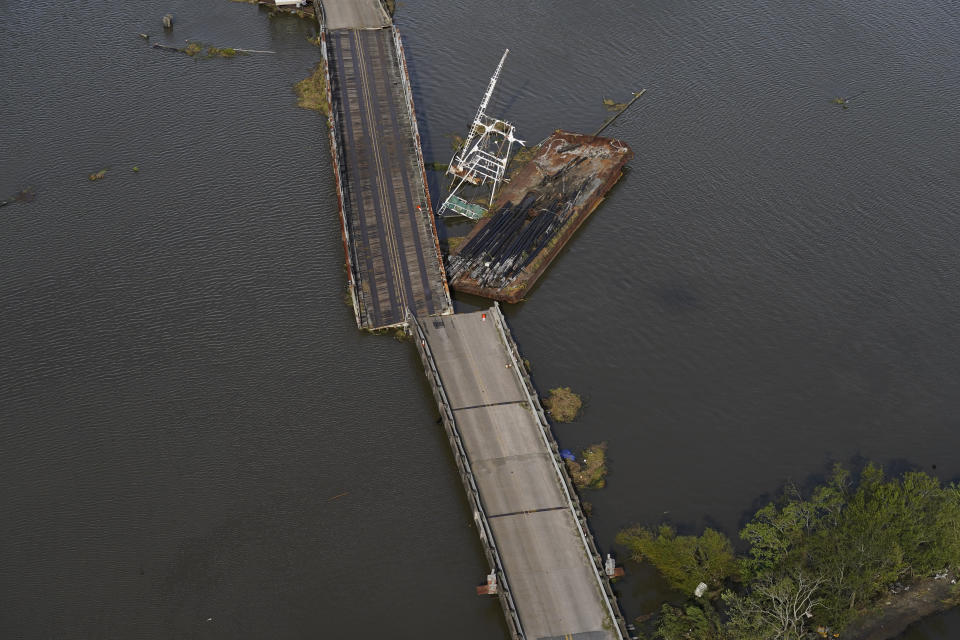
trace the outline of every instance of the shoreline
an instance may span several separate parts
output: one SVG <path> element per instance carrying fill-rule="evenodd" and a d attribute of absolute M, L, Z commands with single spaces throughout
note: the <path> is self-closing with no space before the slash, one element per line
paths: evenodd
<path fill-rule="evenodd" d="M 915 582 L 896 594 L 889 594 L 886 598 L 882 598 L 866 612 L 850 624 L 841 637 L 848 637 L 857 640 L 892 640 L 900 635 L 910 626 L 932 615 L 948 611 L 960 605 L 960 584 L 957 584 L 957 573 L 950 573 L 944 578 L 925 578 Z"/>

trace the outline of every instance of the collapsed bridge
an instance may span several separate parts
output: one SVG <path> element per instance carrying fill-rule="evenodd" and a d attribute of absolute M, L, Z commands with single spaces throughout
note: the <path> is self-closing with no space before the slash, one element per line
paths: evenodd
<path fill-rule="evenodd" d="M 351 297 L 358 327 L 374 330 L 403 324 L 408 311 L 419 316 L 446 315 L 452 311 L 425 174 L 410 85 L 400 35 L 376 0 L 364 2 L 328 2 L 323 5 L 322 45 L 327 72 L 331 146 L 340 206 L 341 222 Z"/>

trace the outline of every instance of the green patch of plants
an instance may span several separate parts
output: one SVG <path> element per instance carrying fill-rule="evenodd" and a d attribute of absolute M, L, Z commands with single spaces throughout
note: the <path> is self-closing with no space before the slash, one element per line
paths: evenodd
<path fill-rule="evenodd" d="M 923 581 L 949 580 L 960 564 L 960 484 L 942 485 L 937 478 L 916 470 L 888 479 L 878 465 L 867 464 L 857 476 L 838 464 L 826 482 L 806 492 L 789 483 L 781 496 L 755 512 L 739 534 L 748 547 L 746 554 L 735 555 L 730 540 L 720 532 L 708 528 L 700 535 L 681 535 L 666 523 L 655 530 L 639 525 L 619 532 L 617 542 L 627 547 L 635 560 L 651 562 L 674 589 L 688 594 L 686 605 L 663 605 L 657 629 L 657 637 L 673 640 L 692 637 L 731 640 L 774 638 L 796 640 L 819 637 L 840 637 L 852 622 L 884 615 L 880 610 L 898 591 Z M 696 636 L 684 635 L 689 629 L 699 629 Z"/>
<path fill-rule="evenodd" d="M 298 97 L 297 105 L 302 108 L 316 111 L 328 116 L 330 107 L 327 99 L 326 86 L 326 82 L 323 64 L 321 61 L 315 67 L 311 75 L 295 84 L 294 89 Z"/>
<path fill-rule="evenodd" d="M 555 421 L 562 422 L 571 422 L 576 418 L 582 407 L 582 401 L 580 396 L 572 391 L 570 387 L 558 387 L 550 390 L 550 395 L 544 402 L 551 416 Z"/>
<path fill-rule="evenodd" d="M 581 452 L 577 460 L 565 460 L 566 465 L 575 486 L 579 489 L 602 489 L 605 485 L 605 478 L 607 473 L 606 460 L 606 451 L 607 447 L 606 442 L 592 445 Z"/>

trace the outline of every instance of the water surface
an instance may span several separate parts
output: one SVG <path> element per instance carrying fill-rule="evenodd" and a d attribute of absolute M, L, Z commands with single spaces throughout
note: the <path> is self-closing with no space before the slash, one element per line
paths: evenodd
<path fill-rule="evenodd" d="M 1 197 L 33 184 L 37 200 L 0 209 L 0 507 L 0 635 L 7 637 L 263 638 L 505 637 L 499 606 L 472 593 L 487 570 L 436 412 L 410 346 L 356 332 L 345 294 L 342 250 L 324 122 L 297 108 L 290 87 L 319 60 L 309 22 L 268 18 L 254 7 L 217 0 L 63 5 L 43 0 L 24 7 L 0 6 Z M 502 4 L 484 0 L 466 5 L 427 1 L 399 7 L 427 161 L 447 161 L 450 133 L 462 134 L 504 47 L 512 48 L 492 110 L 514 121 L 521 137 L 535 143 L 556 128 L 590 132 L 607 116 L 601 97 L 622 100 L 644 86 L 649 92 L 608 131 L 634 146 L 632 168 L 525 303 L 505 310 L 539 387 L 572 386 L 588 399 L 582 420 L 555 430 L 563 448 L 610 443 L 609 488 L 590 494 L 598 543 L 607 551 L 621 526 L 667 519 L 691 531 L 709 523 L 734 535 L 746 513 L 789 478 L 813 481 L 835 460 L 875 459 L 892 469 L 927 468 L 946 480 L 959 477 L 960 343 L 957 245 L 959 18 L 950 1 L 812 3 L 801 6 L 728 2 Z M 188 39 L 276 52 L 226 60 L 197 60 L 148 48 L 138 32 L 172 45 Z M 620 588 L 628 618 L 652 611 L 665 592 L 648 570 L 632 565 Z M 903 638 L 948 638 L 960 631 L 952 613 L 922 623 Z M 175 13 L 174 32 L 162 34 L 161 15 Z M 92 184 L 85 176 L 107 166 L 107 178 Z M 853 96 L 846 111 L 829 102 L 836 96 Z M 465 311 L 481 301 L 459 299 Z"/>

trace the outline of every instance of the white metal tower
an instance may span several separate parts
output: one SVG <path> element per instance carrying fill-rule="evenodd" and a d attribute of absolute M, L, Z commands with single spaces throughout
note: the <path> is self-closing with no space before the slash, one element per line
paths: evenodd
<path fill-rule="evenodd" d="M 464 143 L 454 155 L 446 172 L 455 178 L 450 193 L 439 210 L 441 214 L 446 210 L 474 219 L 480 218 L 484 209 L 476 205 L 470 205 L 456 194 L 464 184 L 479 186 L 491 185 L 488 207 L 492 205 L 495 193 L 503 179 L 514 143 L 525 144 L 514 136 L 514 126 L 506 121 L 490 117 L 485 113 L 509 50 L 510 49 L 506 49 L 490 81 Z"/>

